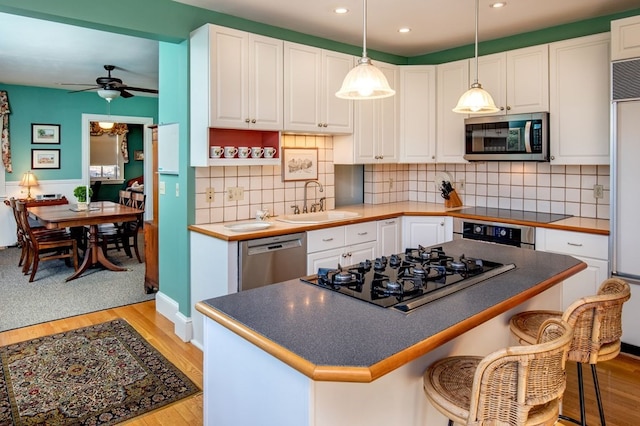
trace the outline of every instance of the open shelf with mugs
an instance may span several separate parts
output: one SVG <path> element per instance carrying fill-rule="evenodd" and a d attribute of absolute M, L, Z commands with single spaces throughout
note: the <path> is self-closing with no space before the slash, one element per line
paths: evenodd
<path fill-rule="evenodd" d="M 280 164 L 281 147 L 280 146 L 281 135 L 279 131 L 266 131 L 233 129 L 213 128 L 209 128 L 209 165 L 276 165 Z"/>

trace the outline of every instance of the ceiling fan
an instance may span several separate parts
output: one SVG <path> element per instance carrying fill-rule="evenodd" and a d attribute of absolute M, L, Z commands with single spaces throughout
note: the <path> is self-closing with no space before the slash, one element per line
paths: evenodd
<path fill-rule="evenodd" d="M 130 91 L 134 91 L 158 94 L 159 90 L 146 88 L 132 87 L 124 84 L 120 78 L 114 77 L 111 76 L 111 72 L 116 68 L 114 65 L 103 65 L 108 74 L 106 77 L 98 77 L 96 80 L 96 86 L 70 92 L 68 93 L 74 93 L 87 91 L 96 89 L 99 96 L 105 99 L 109 102 L 114 99 L 120 96 L 127 98 L 134 96 Z M 66 85 L 82 85 L 84 86 L 92 84 L 71 83 Z"/>

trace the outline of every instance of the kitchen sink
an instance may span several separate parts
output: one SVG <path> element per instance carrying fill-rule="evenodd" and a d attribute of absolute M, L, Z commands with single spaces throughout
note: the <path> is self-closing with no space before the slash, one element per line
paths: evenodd
<path fill-rule="evenodd" d="M 282 222 L 298 224 L 314 224 L 331 222 L 351 219 L 362 216 L 358 213 L 338 210 L 330 210 L 330 211 L 306 213 L 286 215 L 282 215 L 275 217 L 276 220 Z"/>

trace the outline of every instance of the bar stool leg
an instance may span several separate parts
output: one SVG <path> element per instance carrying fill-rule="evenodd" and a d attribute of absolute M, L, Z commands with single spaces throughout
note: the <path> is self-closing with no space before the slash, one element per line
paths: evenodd
<path fill-rule="evenodd" d="M 579 421 L 570 417 L 563 415 L 558 416 L 562 419 L 582 426 L 586 426 L 586 418 L 584 398 L 583 373 L 582 375 L 582 365 L 580 362 L 576 362 L 577 368 L 577 375 L 579 395 L 580 419 Z"/>
<path fill-rule="evenodd" d="M 448 421 L 448 426 L 453 426 L 454 424 L 454 423 L 450 418 Z"/>
<path fill-rule="evenodd" d="M 600 391 L 598 379 L 597 374 L 597 364 L 591 364 L 591 367 L 595 392 L 599 411 L 601 425 L 606 426 Z"/>

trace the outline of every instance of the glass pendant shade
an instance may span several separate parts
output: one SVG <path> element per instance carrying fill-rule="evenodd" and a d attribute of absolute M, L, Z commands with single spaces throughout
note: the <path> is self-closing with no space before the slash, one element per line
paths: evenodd
<path fill-rule="evenodd" d="M 482 88 L 481 84 L 476 82 L 461 96 L 455 108 L 453 108 L 453 112 L 460 113 L 473 114 L 492 113 L 497 112 L 500 110 L 496 105 L 491 95 Z"/>
<path fill-rule="evenodd" d="M 363 0 L 363 51 L 362 56 L 358 61 L 358 65 L 351 70 L 346 76 L 340 89 L 335 95 L 339 98 L 344 99 L 361 100 L 385 98 L 395 95 L 395 91 L 391 89 L 385 76 L 382 72 L 372 64 L 366 53 L 367 1 Z"/>
<path fill-rule="evenodd" d="M 346 76 L 340 89 L 336 94 L 337 98 L 348 99 L 377 99 L 395 95 L 395 91 L 391 89 L 382 71 L 375 67 L 368 58 L 361 58 L 356 66 Z"/>
<path fill-rule="evenodd" d="M 113 122 L 99 122 L 99 127 L 105 130 L 109 130 L 113 128 L 115 123 Z"/>
<path fill-rule="evenodd" d="M 471 114 L 481 114 L 494 113 L 501 110 L 496 105 L 491 95 L 486 91 L 482 87 L 478 80 L 478 0 L 476 0 L 475 9 L 475 80 L 471 87 L 460 97 L 456 106 L 452 111 L 456 113 Z"/>

